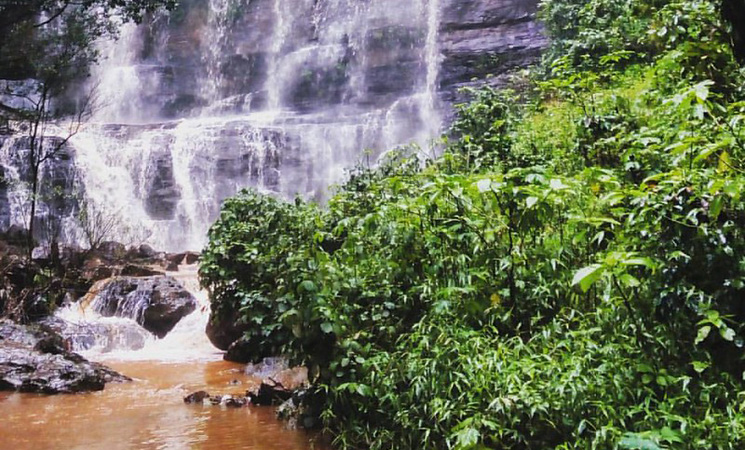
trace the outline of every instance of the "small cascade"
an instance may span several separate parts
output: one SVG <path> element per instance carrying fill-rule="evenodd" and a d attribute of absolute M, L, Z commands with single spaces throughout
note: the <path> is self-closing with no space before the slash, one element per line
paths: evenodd
<path fill-rule="evenodd" d="M 204 333 L 209 317 L 209 302 L 206 292 L 199 288 L 196 265 L 186 266 L 182 265 L 174 277 L 188 290 L 193 293 L 198 302 L 198 308 L 192 313 L 181 319 L 171 331 L 162 339 L 157 338 L 139 325 L 137 320 L 142 304 L 135 301 L 126 301 L 122 316 L 104 317 L 97 310 L 101 307 L 94 302 L 87 303 L 83 300 L 60 309 L 48 323 L 72 344 L 72 350 L 80 353 L 85 357 L 97 360 L 143 360 L 164 361 L 221 360 L 221 354 L 209 341 Z"/>

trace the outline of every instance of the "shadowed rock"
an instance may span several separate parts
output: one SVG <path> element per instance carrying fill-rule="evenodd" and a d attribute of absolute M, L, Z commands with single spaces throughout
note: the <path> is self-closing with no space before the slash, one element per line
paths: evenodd
<path fill-rule="evenodd" d="M 9 390 L 49 394 L 82 392 L 102 390 L 106 383 L 126 381 L 130 379 L 100 364 L 87 361 L 81 355 L 67 351 L 68 344 L 63 338 L 49 330 L 38 327 L 25 327 L 6 320 L 0 320 L 0 390 Z"/>

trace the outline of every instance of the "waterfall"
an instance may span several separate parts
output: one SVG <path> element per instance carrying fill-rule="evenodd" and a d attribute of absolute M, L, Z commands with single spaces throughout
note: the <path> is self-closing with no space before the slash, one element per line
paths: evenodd
<path fill-rule="evenodd" d="M 374 158 L 396 146 L 415 143 L 425 151 L 441 127 L 438 96 L 440 0 L 393 1 L 389 0 L 191 0 L 169 14 L 162 14 L 141 25 L 122 25 L 119 40 L 100 42 L 101 60 L 88 87 L 99 99 L 91 122 L 70 140 L 77 179 L 87 205 L 116 216 L 120 225 L 111 238 L 131 245 L 144 242 L 167 251 L 203 248 L 207 230 L 218 214 L 221 202 L 242 188 L 253 187 L 289 199 L 297 195 L 322 202 L 329 197 L 332 184 L 343 181 L 347 171 L 368 153 Z"/>

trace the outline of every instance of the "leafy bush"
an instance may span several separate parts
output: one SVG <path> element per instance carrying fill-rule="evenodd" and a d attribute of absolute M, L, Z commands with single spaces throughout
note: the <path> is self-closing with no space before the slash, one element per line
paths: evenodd
<path fill-rule="evenodd" d="M 318 223 L 319 213 L 316 208 L 299 200 L 292 205 L 251 190 L 247 190 L 225 202 L 219 219 L 210 229 L 210 243 L 203 253 L 200 264 L 200 281 L 210 292 L 214 322 L 225 328 L 237 328 L 244 331 L 249 340 L 247 347 L 253 351 L 252 358 L 256 360 L 281 353 L 283 345 L 288 342 L 291 332 L 278 323 L 279 317 L 294 308 L 298 302 L 297 279 L 303 279 L 304 273 L 313 269 L 305 265 L 314 249 L 314 237 Z"/>

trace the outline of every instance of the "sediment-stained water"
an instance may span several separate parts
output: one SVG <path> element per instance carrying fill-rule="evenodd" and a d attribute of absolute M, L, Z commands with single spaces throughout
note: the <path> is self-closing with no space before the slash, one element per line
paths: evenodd
<path fill-rule="evenodd" d="M 106 450 L 125 449 L 244 449 L 267 450 L 328 450 L 328 446 L 321 444 L 317 434 L 286 429 L 285 424 L 275 419 L 273 407 L 226 408 L 219 406 L 187 405 L 183 403 L 183 397 L 197 390 L 205 390 L 214 394 L 240 394 L 259 381 L 244 374 L 244 366 L 217 360 L 199 360 L 187 362 L 128 361 L 106 361 L 109 366 L 133 378 L 134 382 L 108 385 L 104 391 L 86 394 L 50 396 L 0 392 L 0 448 L 18 450 L 66 449 L 73 450 L 102 449 Z"/>

